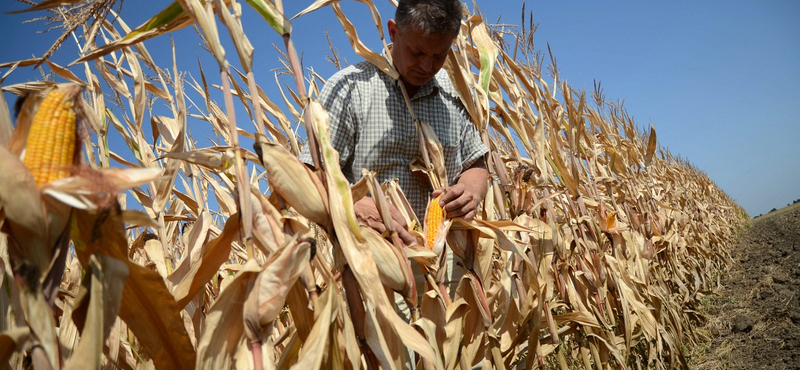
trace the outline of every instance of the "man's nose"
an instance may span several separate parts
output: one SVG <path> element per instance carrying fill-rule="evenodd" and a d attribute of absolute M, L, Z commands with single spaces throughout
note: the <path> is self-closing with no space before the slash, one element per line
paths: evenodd
<path fill-rule="evenodd" d="M 420 62 L 420 66 L 423 71 L 427 73 L 427 72 L 431 72 L 431 71 L 433 67 L 433 59 L 429 57 L 422 57 Z"/>

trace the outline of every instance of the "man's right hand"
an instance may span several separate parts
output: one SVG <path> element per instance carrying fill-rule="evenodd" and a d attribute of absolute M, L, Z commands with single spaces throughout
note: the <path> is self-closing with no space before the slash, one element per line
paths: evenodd
<path fill-rule="evenodd" d="M 371 197 L 365 197 L 354 203 L 355 214 L 361 222 L 382 234 L 386 231 L 386 227 L 374 202 Z M 391 217 L 392 228 L 396 231 L 406 247 L 416 242 L 415 238 L 409 233 L 407 223 L 398 209 L 393 204 L 388 204 Z"/>

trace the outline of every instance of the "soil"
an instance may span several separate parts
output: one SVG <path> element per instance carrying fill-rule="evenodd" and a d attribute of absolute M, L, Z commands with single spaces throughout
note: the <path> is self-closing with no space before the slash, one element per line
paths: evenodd
<path fill-rule="evenodd" d="M 800 203 L 790 207 L 756 218 L 750 228 L 745 231 L 739 242 L 732 250 L 733 265 L 721 278 L 719 288 L 705 306 L 707 321 L 696 331 L 707 338 L 707 342 L 692 349 L 691 369 L 800 369 Z"/>

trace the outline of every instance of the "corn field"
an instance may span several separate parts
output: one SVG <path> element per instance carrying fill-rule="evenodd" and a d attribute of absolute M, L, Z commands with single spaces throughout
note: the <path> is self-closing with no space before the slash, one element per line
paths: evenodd
<path fill-rule="evenodd" d="M 475 221 L 444 220 L 435 242 L 423 232 L 424 215 L 415 215 L 396 182 L 380 184 L 368 170 L 356 185 L 343 177 L 330 141 L 327 112 L 315 98 L 326 79 L 301 69 L 289 19 L 278 0 L 177 0 L 137 28 L 129 28 L 114 11 L 115 0 L 73 1 L 45 0 L 31 8 L 31 18 L 45 14 L 71 14 L 69 32 L 77 34 L 82 57 L 63 67 L 44 57 L 3 63 L 5 69 L 42 67 L 56 78 L 2 87 L 4 91 L 25 97 L 15 121 L 6 101 L 0 102 L 0 283 L 0 368 L 23 369 L 465 369 L 686 369 L 685 350 L 701 340 L 692 330 L 703 297 L 709 294 L 730 260 L 727 250 L 747 222 L 747 214 L 699 170 L 658 143 L 654 126 L 639 128 L 622 107 L 607 100 L 598 85 L 593 92 L 576 91 L 560 79 L 555 62 L 533 47 L 532 28 L 500 29 L 487 24 L 478 14 L 467 14 L 445 66 L 469 114 L 488 148 L 489 188 Z M 157 66 L 147 48 L 148 40 L 185 27 L 196 27 L 219 66 L 188 77 L 176 65 Z M 239 15 L 257 11 L 284 47 L 278 53 L 296 82 L 291 89 L 253 72 L 253 49 Z M 368 195 L 385 211 L 391 203 L 403 212 L 418 242 L 405 248 L 394 230 L 383 235 L 357 223 L 352 203 Z M 398 73 L 379 53 L 366 47 L 336 0 L 317 0 L 297 17 L 330 6 L 357 54 L 397 79 Z M 415 169 L 437 184 L 446 184 L 441 145 L 426 122 L 418 121 L 422 165 Z M 442 255 L 447 247 L 466 271 L 454 292 L 444 289 Z M 188 124 L 199 120 L 213 127 L 212 145 L 198 148 Z M 34 139 L 57 128 L 77 136 L 73 148 Z M 60 93 L 57 103 L 78 120 L 43 111 L 45 95 Z M 317 170 L 311 170 L 296 158 L 303 146 L 310 146 Z M 381 17 L 371 0 L 360 0 L 371 11 L 376 28 L 382 29 Z M 171 115 L 154 115 L 149 107 L 156 101 L 170 108 Z M 410 319 L 397 314 L 397 300 L 411 307 Z M 280 92 L 285 109 L 269 99 L 266 92 Z M 426 274 L 424 283 L 413 280 L 412 264 Z M 227 32 L 235 44 L 224 50 L 219 38 Z M 109 146 L 110 134 L 122 136 L 124 145 Z M 67 160 L 49 167 L 30 163 L 54 163 L 54 155 Z M 300 122 L 307 135 L 298 135 L 291 125 Z"/>

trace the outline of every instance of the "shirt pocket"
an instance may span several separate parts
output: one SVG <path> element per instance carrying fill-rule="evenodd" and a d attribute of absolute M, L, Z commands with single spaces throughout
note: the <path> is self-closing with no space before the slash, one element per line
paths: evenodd
<path fill-rule="evenodd" d="M 455 177 L 459 175 L 461 171 L 461 160 L 460 141 L 457 135 L 440 135 L 437 133 L 438 138 L 441 145 L 442 151 L 448 182 L 447 186 L 452 185 Z"/>
<path fill-rule="evenodd" d="M 448 181 L 448 185 L 453 185 L 455 178 L 462 172 L 461 159 L 461 153 L 462 139 L 460 136 L 460 131 L 456 122 L 446 122 L 443 120 L 436 123 L 433 129 L 441 145 Z"/>

